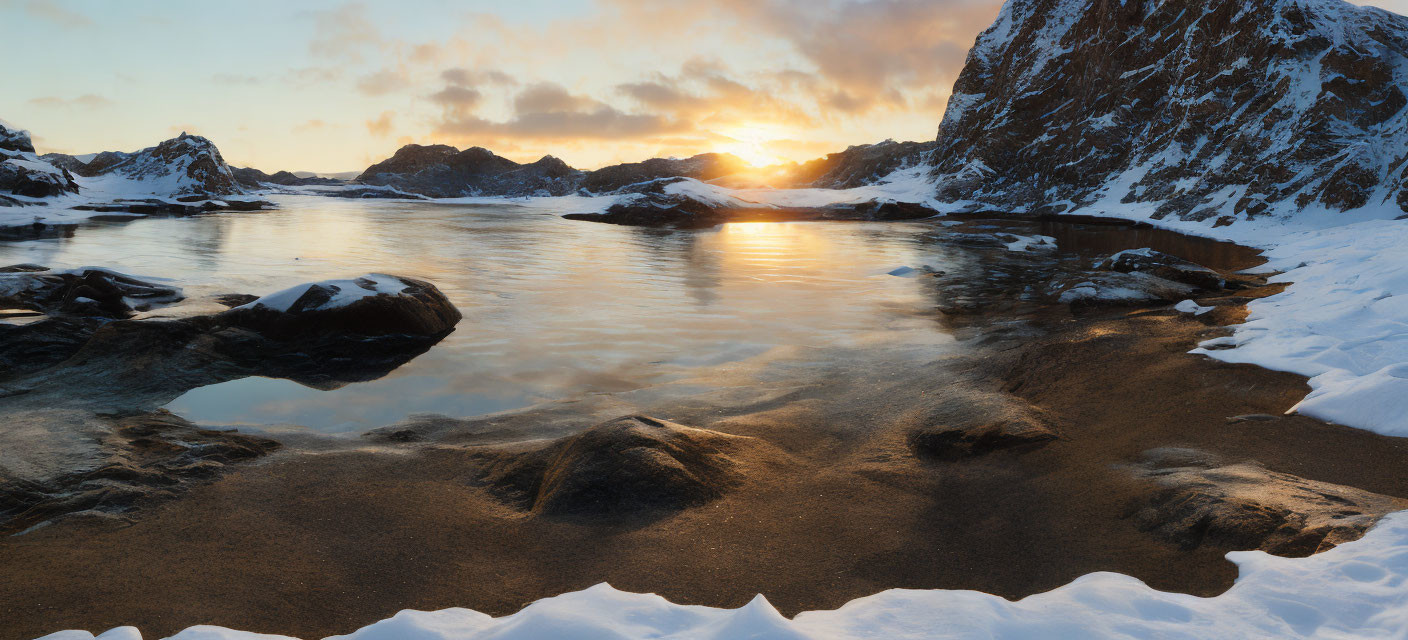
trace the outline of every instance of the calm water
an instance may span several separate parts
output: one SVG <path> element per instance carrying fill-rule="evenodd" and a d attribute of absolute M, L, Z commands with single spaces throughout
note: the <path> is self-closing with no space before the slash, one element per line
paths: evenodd
<path fill-rule="evenodd" d="M 183 285 L 191 301 L 166 314 L 216 311 L 206 296 L 222 293 L 267 293 L 302 282 L 380 272 L 423 278 L 437 284 L 466 315 L 456 331 L 430 351 L 382 379 L 327 392 L 284 380 L 250 378 L 192 390 L 168 405 L 175 413 L 203 423 L 238 425 L 299 425 L 329 432 L 357 431 L 392 423 L 412 413 L 476 416 L 581 394 L 625 393 L 689 379 L 701 370 L 732 366 L 790 349 L 860 348 L 880 341 L 939 351 L 952 343 L 932 317 L 934 294 L 919 278 L 888 275 L 901 266 L 956 270 L 973 257 L 931 241 L 943 228 L 933 223 L 743 223 L 706 231 L 658 231 L 562 220 L 562 204 L 449 205 L 284 197 L 278 211 L 93 224 L 71 237 L 0 244 L 0 264 L 29 262 L 58 267 L 101 265 L 136 275 L 168 277 Z"/>

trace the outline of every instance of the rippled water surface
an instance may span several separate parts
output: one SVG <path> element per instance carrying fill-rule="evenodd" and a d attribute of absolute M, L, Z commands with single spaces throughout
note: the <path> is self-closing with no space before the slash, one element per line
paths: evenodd
<path fill-rule="evenodd" d="M 626 392 L 684 378 L 700 368 L 727 366 L 783 347 L 850 347 L 889 337 L 940 348 L 948 340 L 927 312 L 934 303 L 919 279 L 888 275 L 903 266 L 943 268 L 960 257 L 924 238 L 941 228 L 932 223 L 741 223 L 704 231 L 662 231 L 569 221 L 558 216 L 574 206 L 568 201 L 475 205 L 354 201 L 286 196 L 276 211 L 100 223 L 81 228 L 73 237 L 0 244 L 0 264 L 30 262 L 59 267 L 99 265 L 138 275 L 172 278 L 187 289 L 186 312 L 216 310 L 203 297 L 221 293 L 267 293 L 302 282 L 380 272 L 423 278 L 438 285 L 466 315 L 457 330 L 432 350 L 380 380 L 323 392 L 283 380 L 251 378 L 193 390 L 168 405 L 176 413 L 207 424 L 295 424 L 326 431 L 354 431 L 392 423 L 413 412 L 471 417 L 579 394 Z"/>

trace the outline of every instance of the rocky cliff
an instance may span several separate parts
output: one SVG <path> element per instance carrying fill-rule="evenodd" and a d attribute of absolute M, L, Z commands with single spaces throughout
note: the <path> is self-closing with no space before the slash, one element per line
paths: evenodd
<path fill-rule="evenodd" d="M 1405 173 L 1408 155 L 1408 18 L 1338 0 L 1210 0 L 1194 3 L 1166 0 L 1008 0 L 995 23 L 979 37 L 954 88 L 933 155 L 940 200 L 1008 210 L 1114 209 L 1135 206 L 1152 210 L 1156 218 L 1215 219 L 1220 223 L 1263 216 L 1286 216 L 1310 207 L 1333 212 L 1366 207 L 1408 207 Z"/>
<path fill-rule="evenodd" d="M 78 187 L 70 173 L 45 161 L 37 156 L 28 132 L 0 121 L 0 206 L 15 206 L 27 203 L 23 200 L 18 200 L 9 196 L 21 196 L 27 198 L 44 198 L 78 191 Z"/>

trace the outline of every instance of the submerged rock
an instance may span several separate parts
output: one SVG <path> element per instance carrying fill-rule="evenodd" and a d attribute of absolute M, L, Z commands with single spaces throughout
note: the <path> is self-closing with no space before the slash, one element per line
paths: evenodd
<path fill-rule="evenodd" d="M 1192 286 L 1205 291 L 1222 290 L 1227 284 L 1225 279 L 1215 271 L 1201 265 L 1147 248 L 1120 251 L 1100 261 L 1095 265 L 1096 269 L 1125 273 L 1145 273 L 1168 280 Z"/>
<path fill-rule="evenodd" d="M 919 410 L 921 414 L 908 419 L 926 424 L 908 432 L 907 441 L 914 453 L 923 458 L 948 461 L 983 455 L 1003 450 L 1030 450 L 1044 445 L 1060 437 L 1048 418 L 1033 408 L 1011 398 L 976 394 L 969 396 L 944 400 L 929 408 Z"/>
<path fill-rule="evenodd" d="M 125 515 L 151 503 L 175 497 L 195 484 L 217 476 L 230 464 L 261 457 L 279 448 L 280 444 L 268 438 L 201 428 L 164 410 L 115 418 L 91 415 L 73 411 L 20 412 L 10 415 L 8 428 L 0 432 L 0 501 L 0 532 L 15 532 L 45 521 L 82 514 Z"/>
<path fill-rule="evenodd" d="M 1165 448 L 1146 451 L 1142 461 L 1129 469 L 1137 479 L 1148 483 L 1152 492 L 1148 499 L 1134 506 L 1129 515 L 1141 529 L 1188 549 L 1209 545 L 1238 549 L 1259 549 L 1283 556 L 1306 556 L 1358 538 L 1384 514 L 1408 508 L 1408 500 L 1372 493 L 1351 487 L 1309 480 L 1288 474 L 1271 471 L 1253 461 L 1229 464 L 1210 454 L 1191 449 Z"/>
<path fill-rule="evenodd" d="M 1186 299 L 1195 291 L 1194 287 L 1145 273 L 1124 273 L 1111 271 L 1080 274 L 1060 279 L 1048 287 L 1047 295 L 1059 303 L 1074 305 L 1120 305 L 1170 303 Z"/>
<path fill-rule="evenodd" d="M 617 225 L 687 229 L 709 228 L 725 222 L 726 218 L 715 206 L 684 195 L 651 194 L 625 202 L 612 205 L 602 213 L 565 214 L 564 218 L 576 220 L 599 222 Z"/>
<path fill-rule="evenodd" d="M 756 439 L 689 427 L 644 416 L 628 416 L 600 424 L 580 434 L 561 439 L 542 449 L 526 453 L 508 455 L 491 464 L 482 481 L 504 497 L 533 512 L 548 515 L 612 515 L 679 510 L 716 500 L 745 478 L 736 456 L 765 445 Z"/>
<path fill-rule="evenodd" d="M 54 271 L 35 265 L 15 265 L 0 269 L 0 307 L 26 309 L 53 314 L 59 313 L 110 318 L 127 318 L 136 310 L 145 310 L 155 305 L 179 302 L 183 297 L 180 288 L 141 280 L 131 276 L 106 270 L 89 268 L 69 271 Z"/>

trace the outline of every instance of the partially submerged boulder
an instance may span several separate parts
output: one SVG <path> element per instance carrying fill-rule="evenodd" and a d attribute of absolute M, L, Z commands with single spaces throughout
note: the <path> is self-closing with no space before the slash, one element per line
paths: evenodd
<path fill-rule="evenodd" d="M 437 336 L 450 332 L 463 315 L 434 285 L 424 281 L 383 274 L 370 274 L 352 280 L 335 280 L 299 285 L 252 301 L 218 315 L 219 322 L 249 329 L 268 337 L 287 338 L 305 335 L 334 333 L 367 336 L 392 335 Z"/>
<path fill-rule="evenodd" d="M 0 308 L 17 308 L 52 314 L 66 314 L 112 318 L 129 318 L 135 310 L 149 309 L 154 305 L 175 303 L 183 299 L 180 287 L 145 281 L 135 277 L 104 269 L 90 268 L 62 271 L 56 271 L 35 265 L 13 265 L 0 269 Z"/>
<path fill-rule="evenodd" d="M 918 457 L 934 460 L 949 461 L 980 456 L 1003 450 L 1026 451 L 1041 447 L 1059 437 L 1050 420 L 1037 410 L 1023 403 L 998 395 L 975 394 L 938 401 L 934 406 L 918 410 L 923 413 L 906 419 L 926 423 L 909 431 L 906 441 Z"/>
<path fill-rule="evenodd" d="M 1377 494 L 1351 487 L 1310 480 L 1269 470 L 1254 462 L 1226 463 L 1216 456 L 1201 451 L 1179 448 L 1163 448 L 1147 451 L 1139 463 L 1129 468 L 1136 478 L 1149 484 L 1151 492 L 1147 500 L 1133 506 L 1129 515 L 1141 529 L 1188 549 L 1210 544 L 1231 549 L 1258 549 L 1282 556 L 1306 556 L 1361 537 L 1365 531 L 1387 513 L 1408 508 L 1408 500 Z"/>
<path fill-rule="evenodd" d="M 1146 273 L 1138 272 L 1124 273 L 1115 271 L 1080 274 L 1058 280 L 1047 289 L 1047 296 L 1062 304 L 1081 305 L 1123 305 L 1171 303 L 1188 298 L 1197 289 L 1192 286 Z"/>
<path fill-rule="evenodd" d="M 1148 248 L 1120 251 L 1102 260 L 1095 265 L 1095 269 L 1126 273 L 1146 273 L 1163 279 L 1188 285 L 1207 291 L 1222 290 L 1226 285 L 1226 280 L 1214 270 L 1183 259 Z"/>
<path fill-rule="evenodd" d="M 720 208 L 713 204 L 682 194 L 648 193 L 610 206 L 602 213 L 585 213 L 567 214 L 562 216 L 569 219 L 630 226 L 661 227 L 684 229 L 709 228 L 727 221 Z"/>
<path fill-rule="evenodd" d="M 534 513 L 550 515 L 616 515 L 679 510 L 711 502 L 745 479 L 736 456 L 763 444 L 755 439 L 695 428 L 639 415 L 619 418 L 554 442 L 543 449 L 505 457 L 490 465 L 483 481 L 501 496 Z"/>

